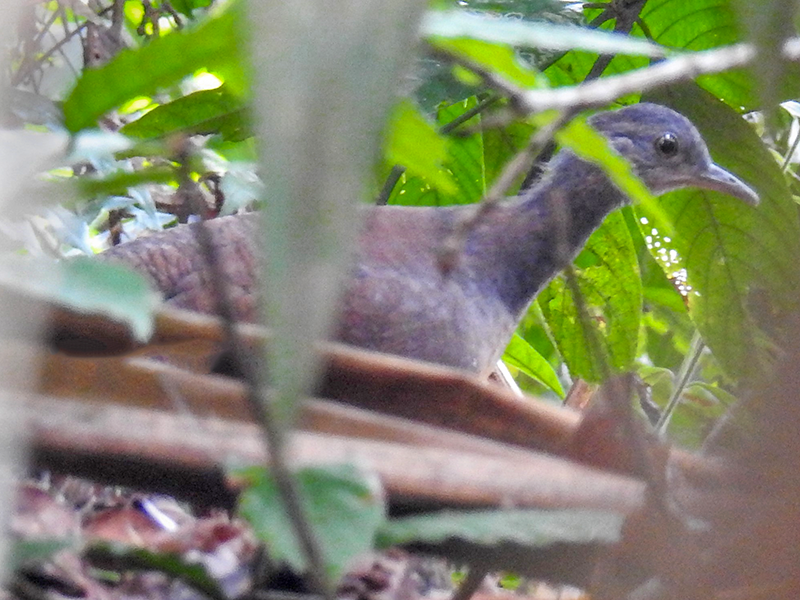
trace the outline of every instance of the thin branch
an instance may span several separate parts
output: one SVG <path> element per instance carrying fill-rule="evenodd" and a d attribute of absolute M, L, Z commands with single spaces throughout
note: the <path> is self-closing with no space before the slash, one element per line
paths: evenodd
<path fill-rule="evenodd" d="M 468 121 L 490 107 L 499 100 L 502 99 L 500 95 L 493 92 L 491 95 L 479 102 L 476 106 L 471 109 L 466 111 L 460 115 L 444 125 L 439 129 L 439 133 L 446 136 L 462 124 Z"/>
<path fill-rule="evenodd" d="M 203 220 L 195 224 L 194 232 L 212 276 L 211 282 L 229 350 L 235 363 L 247 384 L 247 400 L 254 419 L 261 426 L 270 457 L 269 466 L 288 517 L 308 565 L 308 575 L 313 589 L 329 600 L 333 600 L 333 590 L 326 575 L 324 558 L 322 550 L 301 500 L 300 489 L 288 465 L 287 433 L 281 425 L 259 375 L 258 363 L 249 352 L 237 330 L 230 290 L 210 231 Z M 185 139 L 180 150 L 180 187 L 186 194 L 187 199 L 196 202 L 198 194 L 197 185 L 189 175 L 189 141 Z M 195 206 L 192 212 L 204 214 L 203 207 Z"/>
<path fill-rule="evenodd" d="M 390 174 L 387 177 L 375 203 L 380 206 L 387 204 L 390 196 L 400 178 L 405 172 L 405 168 L 399 165 L 396 165 L 392 167 Z"/>
<path fill-rule="evenodd" d="M 785 157 L 782 165 L 781 170 L 785 173 L 790 164 L 791 160 L 800 144 L 800 131 L 799 131 L 792 143 L 790 148 Z"/>
<path fill-rule="evenodd" d="M 11 81 L 11 86 L 13 87 L 21 84 L 27 77 L 31 76 L 34 69 L 45 62 L 52 56 L 58 52 L 62 52 L 62 48 L 72 40 L 74 36 L 79 35 L 82 30 L 86 29 L 91 21 L 87 20 L 75 28 L 72 32 L 65 33 L 65 37 L 57 41 L 53 46 L 32 62 L 23 59 L 23 63 L 14 75 Z M 113 9 L 113 4 L 100 12 L 98 16 L 102 16 Z M 64 18 L 64 23 L 68 22 Z M 49 26 L 45 31 L 49 31 Z M 44 30 L 41 35 L 44 35 Z"/>
<path fill-rule="evenodd" d="M 693 79 L 700 75 L 716 73 L 739 67 L 745 66 L 755 59 L 757 52 L 753 46 L 746 44 L 738 44 L 732 46 L 684 55 L 663 61 L 643 69 L 620 75 L 607 77 L 580 85 L 549 90 L 532 90 L 518 91 L 517 103 L 521 110 L 532 114 L 555 108 L 562 109 L 566 108 L 579 109 L 605 105 L 624 95 L 655 89 Z"/>
<path fill-rule="evenodd" d="M 678 376 L 678 381 L 669 400 L 655 428 L 659 434 L 663 434 L 666 430 L 672 415 L 677 407 L 690 378 L 694 372 L 698 361 L 705 347 L 699 332 L 695 331 L 691 343 L 689 352 L 681 365 Z"/>
<path fill-rule="evenodd" d="M 467 68 L 482 77 L 488 85 L 508 96 L 513 107 L 524 116 L 553 109 L 578 111 L 582 109 L 606 105 L 627 94 L 643 92 L 690 80 L 702 75 L 713 74 L 750 65 L 757 57 L 758 53 L 755 47 L 749 44 L 737 44 L 721 48 L 677 56 L 629 73 L 607 77 L 578 85 L 547 90 L 526 90 L 469 60 L 437 48 L 437 53 Z M 794 62 L 800 60 L 800 38 L 791 38 L 783 44 L 782 54 L 785 59 Z"/>
<path fill-rule="evenodd" d="M 477 591 L 479 590 L 489 571 L 481 565 L 475 564 L 470 566 L 466 576 L 460 584 L 450 600 L 470 600 Z"/>
<path fill-rule="evenodd" d="M 458 223 L 452 234 L 443 242 L 439 257 L 439 266 L 443 273 L 449 273 L 455 266 L 456 262 L 469 234 L 478 222 L 502 200 L 517 179 L 531 168 L 531 164 L 539 150 L 551 140 L 555 133 L 574 114 L 570 113 L 562 113 L 536 132 L 531 138 L 529 144 L 516 155 L 506 166 L 491 188 L 486 194 L 483 201 L 476 205 L 471 214 L 464 220 Z"/>
<path fill-rule="evenodd" d="M 615 19 L 614 32 L 621 34 L 630 34 L 634 23 L 641 20 L 639 15 L 647 0 L 635 0 L 629 3 L 613 2 L 607 3 L 603 12 L 589 26 L 596 28 L 605 21 L 611 19 Z M 610 54 L 601 54 L 596 61 L 583 81 L 589 81 L 599 78 L 616 55 Z"/>

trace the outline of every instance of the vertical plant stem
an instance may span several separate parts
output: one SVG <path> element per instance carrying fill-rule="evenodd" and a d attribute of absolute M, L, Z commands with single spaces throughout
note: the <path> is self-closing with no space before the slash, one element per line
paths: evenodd
<path fill-rule="evenodd" d="M 309 577 L 313 588 L 327 600 L 334 600 L 333 589 L 326 575 L 323 552 L 302 504 L 300 491 L 289 467 L 286 446 L 288 420 L 278 418 L 274 410 L 274 405 L 266 391 L 260 369 L 256 368 L 260 360 L 249 354 L 235 326 L 235 319 L 229 286 L 211 232 L 204 221 L 193 224 L 193 230 L 203 256 L 212 275 L 211 280 L 217 311 L 221 318 L 228 348 L 234 363 L 246 381 L 248 405 L 255 421 L 260 424 L 270 459 L 269 466 L 288 517 L 308 564 Z M 179 190 L 194 214 L 203 214 L 206 207 L 202 205 L 196 183 L 191 179 L 189 166 L 191 155 L 188 140 L 184 140 L 180 151 Z"/>
<path fill-rule="evenodd" d="M 786 171 L 790 163 L 792 157 L 800 144 L 800 128 L 799 126 L 797 134 L 794 139 L 791 146 L 784 159 L 781 170 L 784 172 Z"/>
<path fill-rule="evenodd" d="M 698 331 L 695 331 L 691 342 L 689 351 L 684 360 L 679 371 L 677 384 L 664 411 L 656 425 L 656 429 L 659 434 L 663 435 L 667 428 L 672 415 L 675 410 L 692 375 L 699 359 L 705 347 L 705 345 Z"/>
<path fill-rule="evenodd" d="M 485 578 L 488 573 L 488 569 L 476 564 L 470 565 L 466 576 L 454 593 L 451 600 L 469 600 L 481 586 Z"/>
<path fill-rule="evenodd" d="M 399 180 L 405 172 L 405 168 L 399 165 L 396 165 L 392 167 L 390 174 L 387 177 L 376 201 L 376 205 L 382 206 L 387 204 L 390 196 L 396 185 Z"/>

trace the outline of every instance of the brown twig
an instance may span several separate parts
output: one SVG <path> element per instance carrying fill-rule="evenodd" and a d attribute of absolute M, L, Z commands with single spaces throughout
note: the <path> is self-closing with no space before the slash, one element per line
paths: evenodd
<path fill-rule="evenodd" d="M 380 192 L 376 200 L 375 204 L 380 206 L 387 204 L 393 190 L 399 180 L 405 172 L 405 168 L 399 165 L 392 166 L 392 168 L 384 183 Z"/>
<path fill-rule="evenodd" d="M 12 87 L 19 85 L 28 77 L 35 66 L 44 63 L 56 53 L 61 51 L 64 45 L 70 42 L 74 36 L 79 35 L 83 30 L 87 28 L 90 23 L 88 20 L 79 25 L 72 31 L 66 34 L 62 39 L 57 42 L 49 49 L 36 58 L 35 62 L 28 62 L 24 59 L 19 68 L 13 76 L 10 83 Z M 100 17 L 113 9 L 113 5 L 106 8 L 99 13 Z M 62 19 L 66 26 L 68 19 Z M 43 36 L 46 30 L 42 32 Z"/>
<path fill-rule="evenodd" d="M 450 600 L 470 600 L 480 588 L 489 570 L 476 564 L 471 564 L 466 576 L 460 584 Z"/>
<path fill-rule="evenodd" d="M 614 1 L 589 5 L 595 8 L 604 8 L 603 12 L 590 23 L 590 27 L 597 28 L 603 23 L 611 19 L 615 19 L 614 32 L 622 34 L 630 34 L 634 23 L 642 22 L 639 15 L 647 0 L 625 0 L 623 1 Z M 615 55 L 601 55 L 597 59 L 584 79 L 585 82 L 599 78 L 613 59 Z"/>
<path fill-rule="evenodd" d="M 275 414 L 258 367 L 258 362 L 249 351 L 238 334 L 230 291 L 210 230 L 201 221 L 196 223 L 194 231 L 203 255 L 211 274 L 212 289 L 217 301 L 217 312 L 220 316 L 225 334 L 227 346 L 233 361 L 244 378 L 247 385 L 247 400 L 254 419 L 261 426 L 269 453 L 269 466 L 288 517 L 292 525 L 299 544 L 308 563 L 308 574 L 314 589 L 330 600 L 333 596 L 332 588 L 327 579 L 323 553 L 301 499 L 301 492 L 288 464 L 287 435 Z M 189 175 L 189 142 L 185 139 L 179 148 L 179 192 L 182 188 L 189 202 L 195 204 L 193 212 L 202 214 L 206 211 L 197 201 L 200 194 L 196 184 Z"/>
<path fill-rule="evenodd" d="M 518 178 L 529 169 L 535 155 L 553 136 L 558 129 L 570 118 L 571 114 L 561 113 L 546 125 L 538 130 L 531 138 L 527 146 L 515 155 L 513 159 L 507 164 L 498 178 L 484 197 L 483 201 L 475 205 L 474 209 L 468 217 L 457 224 L 450 236 L 443 242 L 439 257 L 439 267 L 445 275 L 454 268 L 468 236 L 474 228 L 504 197 Z"/>

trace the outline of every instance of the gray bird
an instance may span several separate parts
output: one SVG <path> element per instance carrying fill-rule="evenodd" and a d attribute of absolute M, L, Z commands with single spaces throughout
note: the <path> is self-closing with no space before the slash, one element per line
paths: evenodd
<path fill-rule="evenodd" d="M 555 155 L 540 183 L 486 213 L 468 232 L 461 252 L 452 269 L 444 275 L 439 260 L 443 242 L 475 208 L 463 206 L 441 208 L 384 206 L 368 208 L 351 275 L 346 287 L 335 339 L 360 347 L 483 373 L 492 369 L 535 295 L 578 253 L 589 236 L 610 212 L 629 202 L 626 196 L 595 166 L 580 159 L 568 150 Z M 697 130 L 685 117 L 663 106 L 644 103 L 593 116 L 589 122 L 626 158 L 654 195 L 679 188 L 696 187 L 720 191 L 755 206 L 759 197 L 749 186 L 711 161 L 706 145 Z M 170 305 L 208 313 L 215 313 L 215 302 L 209 280 L 210 274 L 190 227 L 180 226 L 112 248 L 100 256 L 128 264 L 148 276 Z M 256 277 L 260 253 L 256 244 L 257 216 L 248 213 L 208 221 L 226 273 L 236 316 L 245 321 L 257 321 Z"/>

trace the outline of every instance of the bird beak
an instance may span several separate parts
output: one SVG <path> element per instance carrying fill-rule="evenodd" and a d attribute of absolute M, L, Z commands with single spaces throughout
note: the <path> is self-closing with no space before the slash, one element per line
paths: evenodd
<path fill-rule="evenodd" d="M 726 170 L 713 163 L 712 163 L 706 171 L 693 183 L 698 187 L 721 192 L 737 198 L 752 206 L 757 206 L 760 201 L 758 194 L 749 186 Z"/>

